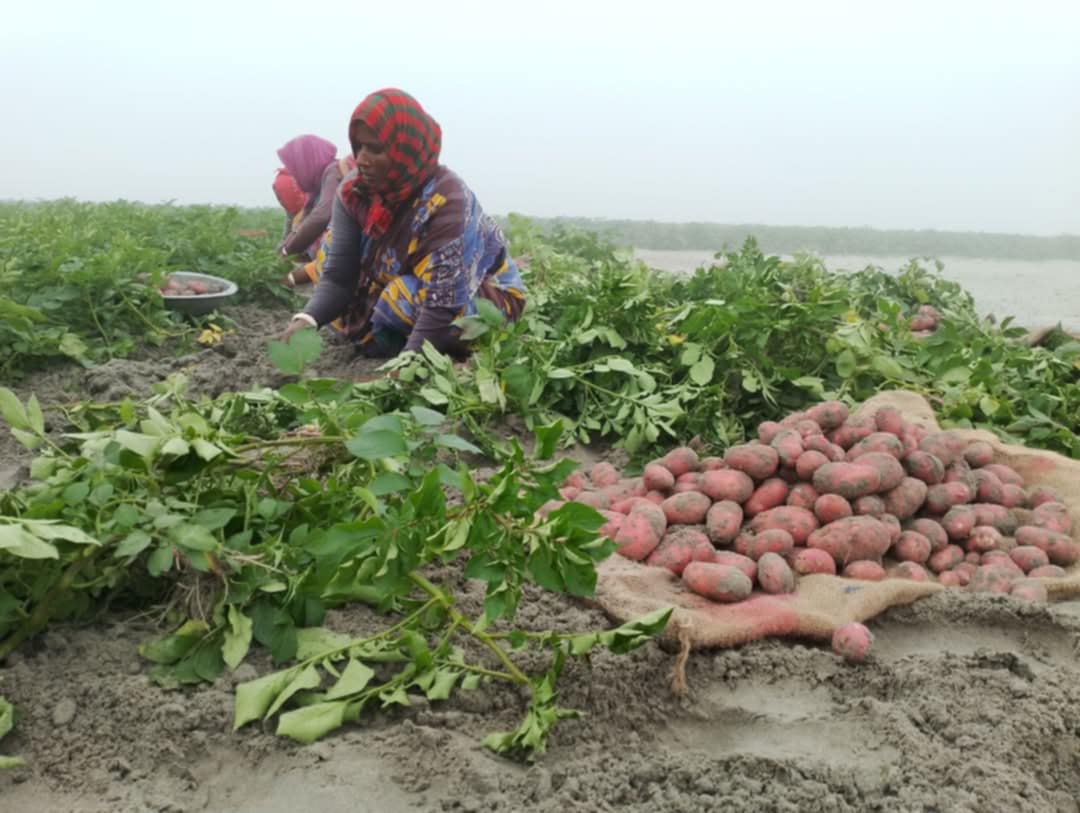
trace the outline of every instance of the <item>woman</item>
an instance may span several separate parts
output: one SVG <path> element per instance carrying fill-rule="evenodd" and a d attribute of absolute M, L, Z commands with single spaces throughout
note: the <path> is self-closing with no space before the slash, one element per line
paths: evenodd
<path fill-rule="evenodd" d="M 500 228 L 481 208 L 474 194 L 456 174 L 439 163 L 441 128 L 409 94 L 390 88 L 370 95 L 354 110 L 348 132 L 357 167 L 340 185 L 334 204 L 331 228 L 334 237 L 327 253 L 321 279 L 302 313 L 295 315 L 283 338 L 305 327 L 321 327 L 340 317 L 344 332 L 368 355 L 389 357 L 403 350 L 419 351 L 426 339 L 440 352 L 463 356 L 468 350 L 452 323 L 460 316 L 475 313 L 479 297 L 489 300 L 513 321 L 519 317 L 525 305 L 524 286 Z"/>
<path fill-rule="evenodd" d="M 336 160 L 336 147 L 330 142 L 315 135 L 301 135 L 288 142 L 276 152 L 284 165 L 285 173 L 293 179 L 306 199 L 301 211 L 287 222 L 285 236 L 278 249 L 282 256 L 294 255 L 306 262 L 288 275 L 282 282 L 290 287 L 317 279 L 317 270 L 312 262 L 325 239 L 332 212 L 334 193 L 344 174 L 351 168 L 349 160 Z"/>

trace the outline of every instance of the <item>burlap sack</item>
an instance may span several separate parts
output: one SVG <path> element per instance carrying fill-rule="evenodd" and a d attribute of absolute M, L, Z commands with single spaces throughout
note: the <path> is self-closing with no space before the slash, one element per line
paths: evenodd
<path fill-rule="evenodd" d="M 625 622 L 660 608 L 676 607 L 665 636 L 696 649 L 733 646 L 769 636 L 789 636 L 828 640 L 837 627 L 853 621 L 864 621 L 895 605 L 907 604 L 946 589 L 935 583 L 920 583 L 898 579 L 870 582 L 823 575 L 801 576 L 794 594 L 774 596 L 756 592 L 747 600 L 733 604 L 717 604 L 685 590 L 680 579 L 665 569 L 649 567 L 616 555 L 601 563 L 595 601 L 616 621 Z M 1052 453 L 1003 444 L 989 432 L 963 430 L 969 440 L 985 440 L 993 447 L 995 461 L 1010 465 L 1024 477 L 1027 484 L 1046 484 L 1060 490 L 1077 520 L 1072 534 L 1080 542 L 1080 462 Z M 873 397 L 858 409 L 856 414 L 871 414 L 887 404 L 896 407 L 907 420 L 935 430 L 938 426 L 932 409 L 923 397 L 908 391 L 889 391 Z M 1071 567 L 1063 579 L 1043 579 L 1051 598 L 1063 598 L 1080 594 L 1080 564 Z"/>

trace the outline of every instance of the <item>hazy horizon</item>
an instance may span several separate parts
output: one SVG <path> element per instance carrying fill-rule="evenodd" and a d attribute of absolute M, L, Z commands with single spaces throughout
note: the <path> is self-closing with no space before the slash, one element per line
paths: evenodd
<path fill-rule="evenodd" d="M 915 2 L 890 10 L 852 2 L 768 2 L 732 9 L 674 1 L 665 4 L 552 2 L 530 8 L 484 2 L 435 3 L 417 0 L 400 11 L 331 1 L 307 11 L 283 2 L 217 4 L 196 0 L 180 8 L 114 0 L 87 7 L 70 1 L 9 9 L 0 39 L 9 125 L 1 130 L 2 198 L 167 201 L 271 207 L 275 149 L 294 135 L 313 131 L 344 147 L 347 116 L 366 92 L 393 84 L 412 92 L 444 126 L 444 162 L 462 175 L 491 213 L 684 223 L 955 231 L 1053 236 L 1080 234 L 1080 59 L 1074 46 L 1080 29 L 1080 6 L 1055 3 Z"/>

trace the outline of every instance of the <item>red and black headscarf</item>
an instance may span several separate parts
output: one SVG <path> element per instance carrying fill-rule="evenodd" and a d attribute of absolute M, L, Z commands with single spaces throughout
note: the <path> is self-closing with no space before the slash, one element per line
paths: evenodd
<path fill-rule="evenodd" d="M 381 237 L 389 226 L 393 208 L 413 195 L 437 169 L 441 147 L 441 128 L 413 97 L 399 89 L 384 89 L 368 95 L 356 108 L 350 120 L 349 135 L 354 154 L 356 150 L 356 129 L 362 124 L 370 128 L 386 151 L 392 165 L 384 182 L 379 189 L 369 188 L 359 175 L 345 181 L 340 188 L 340 197 L 347 210 L 356 215 L 366 210 L 363 226 L 365 234 L 376 238 Z"/>

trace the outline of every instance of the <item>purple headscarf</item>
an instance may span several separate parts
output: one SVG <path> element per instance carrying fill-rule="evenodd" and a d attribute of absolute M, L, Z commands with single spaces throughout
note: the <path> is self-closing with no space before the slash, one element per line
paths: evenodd
<path fill-rule="evenodd" d="M 322 175 L 327 165 L 335 160 L 337 149 L 333 143 L 320 137 L 308 134 L 299 136 L 287 142 L 284 146 L 277 150 L 277 154 L 288 172 L 293 176 L 302 190 L 309 195 L 317 193 L 320 187 Z"/>

